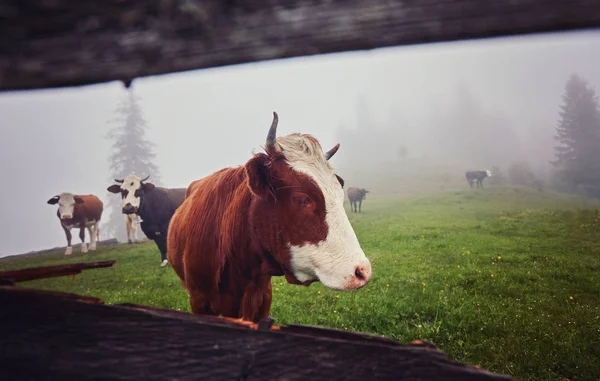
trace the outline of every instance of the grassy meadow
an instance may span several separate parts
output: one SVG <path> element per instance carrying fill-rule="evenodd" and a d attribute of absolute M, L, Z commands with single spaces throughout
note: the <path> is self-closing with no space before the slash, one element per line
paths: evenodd
<path fill-rule="evenodd" d="M 353 293 L 329 291 L 317 283 L 307 287 L 287 285 L 283 277 L 273 278 L 274 290 L 272 314 L 278 324 L 297 323 L 387 335 L 406 343 L 414 339 L 424 339 L 434 343 L 452 358 L 500 373 L 509 374 L 520 380 L 600 380 L 600 204 L 579 197 L 522 188 L 500 188 L 444 190 L 429 195 L 398 197 L 369 194 L 361 214 L 348 213 L 364 250 L 373 263 L 375 277 L 367 287 Z M 22 286 L 64 291 L 101 297 L 108 303 L 133 303 L 189 311 L 187 296 L 172 268 L 159 268 L 160 256 L 154 244 L 119 245 L 83 255 L 77 252 L 66 258 L 61 252 L 27 259 L 16 257 L 0 260 L 0 270 L 83 261 L 117 259 L 113 268 L 89 270 L 77 276 L 26 282 Z"/>

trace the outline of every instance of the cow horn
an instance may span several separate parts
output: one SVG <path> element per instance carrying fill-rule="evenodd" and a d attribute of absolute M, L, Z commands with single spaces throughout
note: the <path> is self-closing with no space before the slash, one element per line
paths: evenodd
<path fill-rule="evenodd" d="M 122 184 L 124 181 L 124 179 L 118 180 L 120 179 L 114 179 L 115 182 Z"/>
<path fill-rule="evenodd" d="M 148 176 L 141 180 L 141 182 L 143 182 L 147 180 L 150 176 L 149 174 Z"/>
<path fill-rule="evenodd" d="M 331 149 L 325 153 L 325 159 L 328 160 L 336 153 L 340 146 L 340 144 L 338 143 Z"/>
<path fill-rule="evenodd" d="M 280 152 L 281 149 L 276 141 L 276 133 L 278 122 L 278 115 L 274 110 L 273 115 L 273 120 L 267 136 L 265 150 L 269 153 Z"/>

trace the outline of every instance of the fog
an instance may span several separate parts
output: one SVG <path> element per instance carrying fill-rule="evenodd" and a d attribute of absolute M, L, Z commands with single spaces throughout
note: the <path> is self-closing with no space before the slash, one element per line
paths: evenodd
<path fill-rule="evenodd" d="M 332 160 L 349 185 L 356 184 L 384 192 L 395 186 L 385 176 L 409 168 L 438 168 L 438 173 L 467 187 L 463 174 L 466 169 L 504 168 L 515 160 L 528 162 L 538 173 L 543 174 L 552 155 L 553 136 L 564 86 L 571 72 L 585 77 L 594 86 L 600 85 L 600 32 L 585 32 L 421 45 L 273 61 L 136 79 L 131 89 L 139 98 L 148 127 L 147 138 L 156 145 L 156 158 L 163 184 L 172 187 L 185 187 L 192 181 L 226 166 L 241 165 L 263 146 L 274 110 L 280 115 L 278 135 L 299 132 L 314 134 L 326 150 L 339 141 L 341 148 Z M 1 132 L 0 161 L 2 218 L 0 222 L 0 257 L 67 244 L 54 207 L 45 202 L 62 191 L 96 194 L 107 204 L 106 188 L 110 185 L 108 158 L 111 144 L 105 137 L 119 101 L 127 91 L 119 82 L 75 88 L 0 93 Z M 406 146 L 406 158 L 399 160 L 399 147 Z M 402 178 L 404 187 L 412 177 Z M 74 233 L 73 244 L 80 242 Z"/>

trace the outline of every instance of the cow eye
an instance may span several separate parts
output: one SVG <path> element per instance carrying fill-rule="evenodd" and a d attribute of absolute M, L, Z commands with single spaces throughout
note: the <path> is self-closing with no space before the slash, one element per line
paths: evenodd
<path fill-rule="evenodd" d="M 295 203 L 299 205 L 299 206 L 306 207 L 310 204 L 310 198 L 304 195 L 300 195 L 298 196 L 294 196 L 294 199 Z"/>

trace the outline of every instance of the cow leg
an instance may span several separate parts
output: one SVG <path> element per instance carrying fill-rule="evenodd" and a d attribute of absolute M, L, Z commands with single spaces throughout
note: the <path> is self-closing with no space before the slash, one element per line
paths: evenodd
<path fill-rule="evenodd" d="M 65 251 L 65 255 L 71 255 L 72 253 L 72 244 L 71 246 L 72 235 L 70 229 L 61 224 L 62 227 L 66 235 L 68 245 L 67 246 Z"/>
<path fill-rule="evenodd" d="M 90 239 L 89 250 L 95 250 L 91 248 L 94 246 L 94 241 L 93 236 L 95 236 L 95 231 L 94 233 L 93 228 L 92 226 L 88 226 L 87 229 L 89 236 L 90 234 Z"/>
<path fill-rule="evenodd" d="M 211 314 L 209 308 L 208 302 L 202 293 L 194 290 L 189 290 L 190 306 L 193 314 L 197 315 L 200 314 Z"/>
<path fill-rule="evenodd" d="M 272 301 L 272 286 L 270 281 L 268 285 L 268 290 L 264 293 L 263 298 L 263 303 L 259 310 L 259 319 L 265 319 L 269 317 L 270 315 L 270 309 Z"/>
<path fill-rule="evenodd" d="M 359 199 L 359 207 L 358 212 L 361 213 L 362 202 L 362 198 L 360 201 Z"/>
<path fill-rule="evenodd" d="M 133 238 L 133 242 L 136 243 L 138 242 L 137 234 L 138 228 L 138 223 L 136 219 L 135 218 L 131 220 L 131 230 Z"/>
<path fill-rule="evenodd" d="M 128 215 L 125 214 L 124 217 L 126 229 L 128 242 L 130 244 L 132 243 L 130 235 L 131 235 L 131 221 Z"/>
<path fill-rule="evenodd" d="M 79 236 L 81 240 L 81 253 L 87 253 L 88 250 L 87 245 L 85 242 L 85 224 L 81 224 L 80 227 L 80 231 Z"/>
<path fill-rule="evenodd" d="M 167 253 L 166 255 L 167 250 L 166 235 L 167 234 L 160 232 L 155 233 L 157 234 L 154 240 L 158 247 L 161 254 L 161 265 L 159 266 L 163 267 L 167 265 L 168 264 Z"/>
<path fill-rule="evenodd" d="M 245 320 L 257 322 L 261 319 L 269 316 L 272 297 L 272 289 L 270 279 L 270 277 L 264 277 L 246 285 L 242 302 L 240 312 L 240 317 Z"/>
<path fill-rule="evenodd" d="M 472 180 L 468 180 L 468 181 L 470 188 L 473 188 L 473 181 Z"/>
<path fill-rule="evenodd" d="M 97 227 L 97 223 L 94 223 L 94 224 L 88 227 L 88 229 L 90 236 L 90 250 L 94 251 L 95 249 L 96 251 L 97 244 L 96 239 L 97 235 L 96 231 Z"/>

